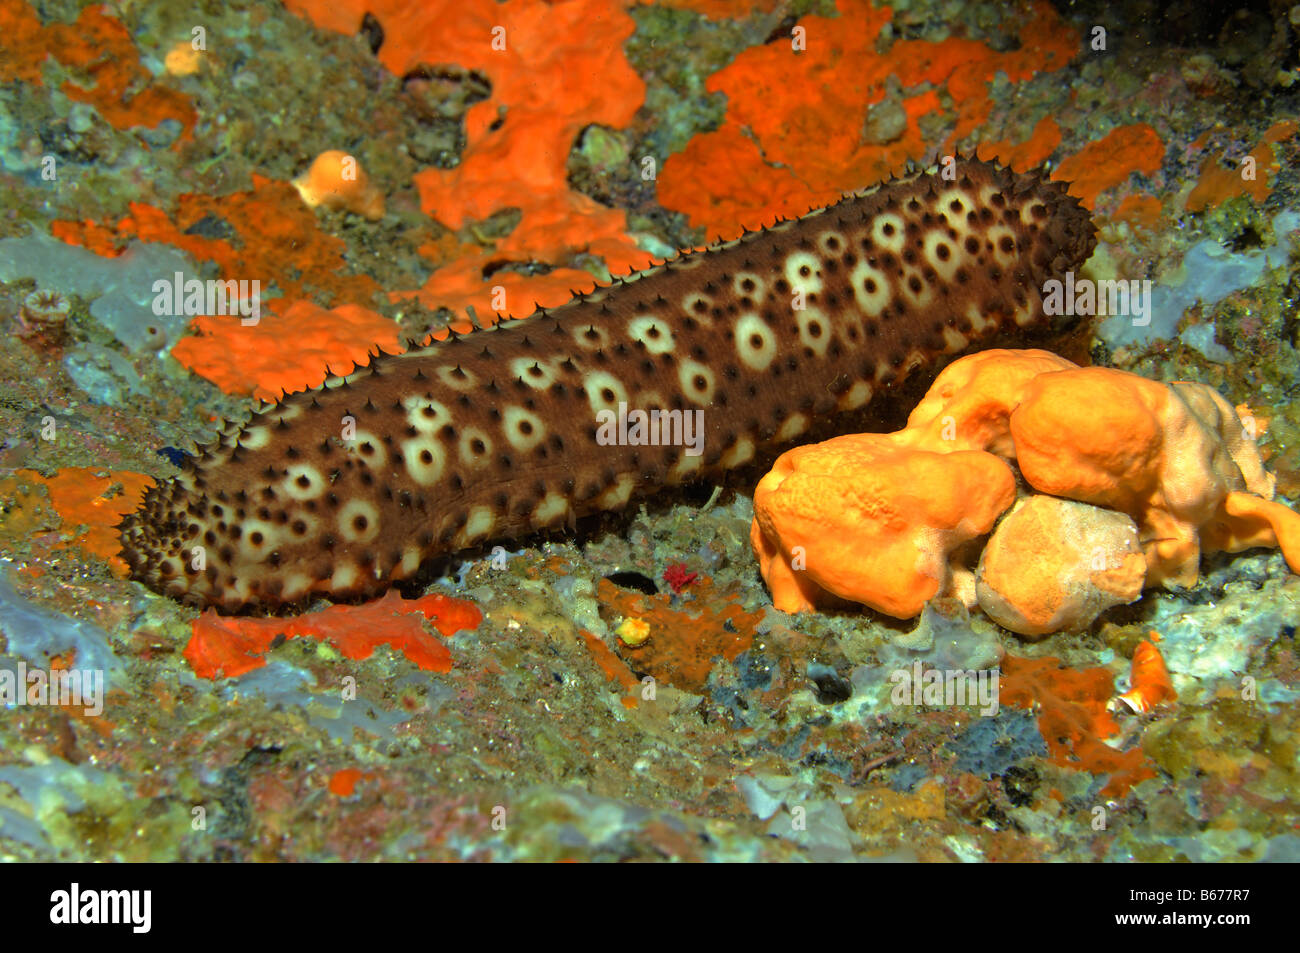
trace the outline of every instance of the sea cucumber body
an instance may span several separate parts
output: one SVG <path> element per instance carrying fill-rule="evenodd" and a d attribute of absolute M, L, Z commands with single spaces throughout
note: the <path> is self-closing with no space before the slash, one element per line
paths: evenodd
<path fill-rule="evenodd" d="M 229 610 L 299 601 L 316 592 L 340 597 L 373 594 L 414 573 L 426 559 L 485 541 L 565 525 L 586 514 L 618 508 L 658 487 L 704 478 L 747 463 L 767 447 L 793 441 L 822 417 L 863 407 L 875 392 L 911 370 L 975 347 L 1001 330 L 1042 321 L 1042 283 L 1082 264 L 1096 243 L 1087 210 L 1039 173 L 1018 175 L 991 164 L 959 159 L 948 178 L 935 172 L 913 174 L 804 216 L 650 269 L 528 319 L 377 361 L 317 390 L 292 395 L 224 435 L 181 475 L 154 488 L 121 528 L 124 554 L 135 577 L 164 594 Z M 617 415 L 619 408 L 703 413 L 703 452 L 692 456 L 683 446 L 611 445 L 599 440 L 603 410 Z"/>

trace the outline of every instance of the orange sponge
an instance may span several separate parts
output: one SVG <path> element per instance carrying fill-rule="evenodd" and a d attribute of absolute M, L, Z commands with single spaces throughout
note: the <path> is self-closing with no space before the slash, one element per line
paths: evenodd
<path fill-rule="evenodd" d="M 383 193 L 373 184 L 354 156 L 339 150 L 327 150 L 319 155 L 304 174 L 293 180 L 293 184 L 309 207 L 323 206 L 332 209 L 343 209 L 363 216 L 372 221 L 382 219 L 385 208 Z"/>
<path fill-rule="evenodd" d="M 1167 385 L 1113 369 L 1081 368 L 1048 352 L 996 350 L 965 356 L 942 372 L 900 432 L 848 436 L 785 453 L 756 487 L 751 541 L 778 610 L 805 611 L 832 594 L 901 618 L 914 616 L 936 595 L 956 595 L 1013 631 L 1031 637 L 1087 627 L 1105 608 L 1137 600 L 1143 588 L 1164 583 L 1192 586 L 1198 579 L 1200 551 L 1280 546 L 1292 569 L 1300 573 L 1300 515 L 1271 501 L 1275 483 L 1235 408 L 1209 387 L 1187 381 Z M 1031 495 L 998 526 L 982 556 L 977 580 L 961 563 L 973 554 L 963 544 L 987 532 L 1016 498 L 1011 463 L 1032 489 L 1051 496 Z"/>
<path fill-rule="evenodd" d="M 1200 548 L 1198 531 L 1215 517 L 1229 492 L 1250 492 L 1271 497 L 1274 485 L 1234 410 L 1222 398 L 1203 385 L 1183 383 L 1169 386 L 1114 369 L 1087 368 L 1044 374 L 1029 382 L 1022 402 L 1009 418 L 1017 460 L 1026 482 L 1042 492 L 1108 507 L 1128 514 L 1137 522 L 1147 560 L 1147 586 L 1168 582 L 1190 587 L 1198 580 Z"/>
<path fill-rule="evenodd" d="M 1028 382 L 1044 372 L 1078 368 L 1075 364 L 1048 351 L 994 349 L 973 354 L 956 361 L 940 373 L 922 400 L 909 416 L 906 429 L 895 436 L 901 444 L 943 452 L 958 450 L 985 450 L 1009 459 L 1015 458 L 1009 425 L 1010 414 L 1019 403 Z"/>
<path fill-rule="evenodd" d="M 782 454 L 755 490 L 751 538 L 776 608 L 786 612 L 808 611 L 825 592 L 859 602 L 901 619 L 917 615 L 929 599 L 955 591 L 951 555 L 958 546 L 988 531 L 1015 499 L 1015 479 L 1008 465 L 994 455 L 980 451 L 961 451 L 945 454 L 899 446 L 890 435 L 850 435 Z"/>
<path fill-rule="evenodd" d="M 1291 571 L 1300 575 L 1300 515 L 1282 505 L 1248 493 L 1231 492 L 1226 495 L 1214 517 L 1202 534 L 1202 546 L 1208 551 L 1226 551 L 1233 552 L 1256 547 L 1280 547 Z"/>

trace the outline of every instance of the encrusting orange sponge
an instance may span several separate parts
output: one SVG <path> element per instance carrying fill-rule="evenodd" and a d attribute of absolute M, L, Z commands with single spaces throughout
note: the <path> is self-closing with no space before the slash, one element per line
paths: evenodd
<path fill-rule="evenodd" d="M 381 219 L 385 210 L 384 195 L 373 184 L 354 156 L 339 150 L 327 150 L 318 156 L 305 173 L 292 181 L 306 205 L 312 208 L 319 206 L 353 212 L 373 221 Z"/>
<path fill-rule="evenodd" d="M 1015 478 L 1007 464 L 994 455 L 980 451 L 935 452 L 898 446 L 891 435 L 859 434 L 799 448 L 783 454 L 755 489 L 751 538 L 776 608 L 788 612 L 809 611 L 823 592 L 860 602 L 900 619 L 918 614 L 929 599 L 955 591 L 951 553 L 964 543 L 990 531 L 997 517 L 1015 501 Z M 966 572 L 967 590 L 974 578 Z"/>

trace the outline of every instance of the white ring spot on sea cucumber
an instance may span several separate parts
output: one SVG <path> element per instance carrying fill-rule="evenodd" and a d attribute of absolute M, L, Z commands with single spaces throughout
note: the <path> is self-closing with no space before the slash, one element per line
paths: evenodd
<path fill-rule="evenodd" d="M 271 435 L 268 426 L 254 426 L 243 431 L 238 438 L 238 445 L 240 449 L 257 450 L 262 448 L 269 444 Z"/>
<path fill-rule="evenodd" d="M 325 489 L 325 481 L 323 476 L 317 468 L 309 464 L 293 464 L 288 467 L 280 488 L 291 499 L 302 501 L 318 498 Z"/>
<path fill-rule="evenodd" d="M 435 375 L 443 384 L 454 390 L 465 391 L 478 387 L 478 381 L 476 376 L 473 372 L 454 365 L 443 365 L 436 368 Z"/>
<path fill-rule="evenodd" d="M 460 535 L 465 541 L 470 542 L 484 538 L 491 534 L 496 524 L 496 518 L 491 508 L 483 504 L 470 509 L 467 522 Z"/>
<path fill-rule="evenodd" d="M 278 421 L 289 422 L 302 415 L 303 410 L 302 405 L 298 403 L 287 403 L 278 405 L 272 409 Z"/>
<path fill-rule="evenodd" d="M 870 399 L 873 391 L 870 385 L 863 381 L 857 381 L 849 389 L 837 399 L 837 409 L 842 411 L 858 409 L 866 404 Z"/>
<path fill-rule="evenodd" d="M 820 233 L 817 240 L 818 247 L 824 256 L 828 258 L 837 258 L 843 254 L 847 243 L 844 235 L 834 230 Z"/>
<path fill-rule="evenodd" d="M 379 438 L 369 431 L 357 430 L 354 439 L 345 443 L 349 452 L 360 457 L 370 468 L 382 468 L 387 465 L 388 458 L 385 446 Z"/>
<path fill-rule="evenodd" d="M 340 510 L 337 519 L 338 530 L 345 541 L 353 543 L 369 543 L 377 536 L 380 528 L 377 509 L 370 502 L 360 499 L 353 499 L 345 504 Z"/>
<path fill-rule="evenodd" d="M 320 535 L 320 522 L 316 517 L 301 510 L 294 510 L 288 526 L 281 529 L 282 535 L 287 535 L 289 542 L 301 542 L 308 539 L 313 539 Z"/>
<path fill-rule="evenodd" d="M 423 486 L 434 485 L 441 477 L 446 463 L 446 452 L 441 442 L 428 435 L 423 435 L 404 441 L 401 445 L 401 451 L 406 469 L 413 481 Z"/>
<path fill-rule="evenodd" d="M 743 271 L 738 273 L 733 280 L 733 292 L 738 298 L 749 297 L 757 305 L 761 305 L 766 297 L 766 284 L 760 276 L 752 272 Z"/>
<path fill-rule="evenodd" d="M 795 251 L 788 255 L 784 264 L 784 274 L 793 291 L 808 294 L 819 293 L 823 287 L 821 275 L 822 259 L 813 253 L 804 251 Z"/>
<path fill-rule="evenodd" d="M 1017 261 L 1015 236 L 1011 229 L 1004 225 L 993 225 L 986 232 L 987 239 L 992 243 L 993 249 L 992 255 L 997 263 L 1004 268 L 1011 268 Z M 1002 246 L 1006 238 L 1010 238 L 1011 246 L 1009 251 L 1003 249 Z"/>
<path fill-rule="evenodd" d="M 935 208 L 946 216 L 951 225 L 960 232 L 964 230 L 966 226 L 968 214 L 974 210 L 975 206 L 969 195 L 962 190 L 951 189 L 939 195 L 935 202 Z"/>
<path fill-rule="evenodd" d="M 559 493 L 552 491 L 547 494 L 535 509 L 532 518 L 532 526 L 539 528 L 554 524 L 566 517 L 570 510 L 570 504 L 566 497 Z"/>
<path fill-rule="evenodd" d="M 959 266 L 958 248 L 945 232 L 938 230 L 932 230 L 924 237 L 923 252 L 926 261 L 939 275 L 945 283 L 951 283 Z"/>
<path fill-rule="evenodd" d="M 446 405 L 439 401 L 420 395 L 411 395 L 402 399 L 401 403 L 406 410 L 406 422 L 419 433 L 432 434 L 451 422 L 451 415 Z"/>
<path fill-rule="evenodd" d="M 795 413 L 786 419 L 776 436 L 776 440 L 780 442 L 790 441 L 804 432 L 809 424 L 809 419 L 804 413 Z"/>
<path fill-rule="evenodd" d="M 804 346 L 810 348 L 820 357 L 824 357 L 831 338 L 830 327 L 830 321 L 822 310 L 809 305 L 805 310 L 794 312 L 799 331 L 800 343 Z"/>
<path fill-rule="evenodd" d="M 715 389 L 715 375 L 711 368 L 691 359 L 681 361 L 678 369 L 681 392 L 689 399 L 698 404 L 707 405 L 712 402 Z"/>
<path fill-rule="evenodd" d="M 715 303 L 709 296 L 699 292 L 692 292 L 684 297 L 682 301 L 683 312 L 704 326 L 712 326 L 713 318 L 711 313 Z"/>
<path fill-rule="evenodd" d="M 513 379 L 518 379 L 534 389 L 543 390 L 550 387 L 555 381 L 555 372 L 550 366 L 530 357 L 516 357 L 509 363 L 509 372 Z"/>
<path fill-rule="evenodd" d="M 720 465 L 724 468 L 733 468 L 746 463 L 753 458 L 755 450 L 754 443 L 747 437 L 741 437 L 721 458 Z"/>
<path fill-rule="evenodd" d="M 628 321 L 628 333 L 630 338 L 642 342 L 651 354 L 660 354 L 671 352 L 675 346 L 673 334 L 667 322 L 653 315 L 639 315 Z"/>
<path fill-rule="evenodd" d="M 866 261 L 860 261 L 854 268 L 850 276 L 850 282 L 859 307 L 868 317 L 878 317 L 890 303 L 892 297 L 888 280 L 882 271 L 869 265 Z"/>
<path fill-rule="evenodd" d="M 609 344 L 609 335 L 603 327 L 599 327 L 590 322 L 585 324 L 579 322 L 574 325 L 571 333 L 576 344 L 585 350 L 592 351 L 607 348 Z"/>
<path fill-rule="evenodd" d="M 759 372 L 765 371 L 776 357 L 777 345 L 775 333 L 756 313 L 746 313 L 736 323 L 734 332 L 736 349 L 741 360 L 747 368 Z"/>
<path fill-rule="evenodd" d="M 887 251 L 900 255 L 903 251 L 906 240 L 903 221 L 900 216 L 890 213 L 884 213 L 876 216 L 873 221 L 871 236 L 874 244 Z"/>
<path fill-rule="evenodd" d="M 256 559 L 272 551 L 281 541 L 281 530 L 267 522 L 255 519 L 246 519 L 240 523 L 241 533 L 239 544 L 240 549 L 245 558 Z"/>
<path fill-rule="evenodd" d="M 934 297 L 934 292 L 922 273 L 909 267 L 899 281 L 901 294 L 915 306 L 919 308 L 927 306 Z"/>
<path fill-rule="evenodd" d="M 469 466 L 477 468 L 486 464 L 490 458 L 493 451 L 493 441 L 485 432 L 475 427 L 466 427 L 461 432 L 459 442 L 459 456 L 462 462 Z"/>
<path fill-rule="evenodd" d="M 627 404 L 627 393 L 622 383 L 611 374 L 601 371 L 590 371 L 584 376 L 583 383 L 593 413 L 598 413 L 603 410 L 609 410 L 617 413 L 619 404 Z"/>
<path fill-rule="evenodd" d="M 539 416 L 519 406 L 513 405 L 503 409 L 503 427 L 506 439 L 514 449 L 520 452 L 527 452 L 535 448 L 546 436 L 546 427 Z"/>

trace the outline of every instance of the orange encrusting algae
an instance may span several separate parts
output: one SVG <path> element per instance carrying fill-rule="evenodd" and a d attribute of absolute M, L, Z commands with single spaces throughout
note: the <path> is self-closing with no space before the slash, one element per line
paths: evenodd
<path fill-rule="evenodd" d="M 1117 128 L 1100 140 L 1090 143 L 1073 155 L 1061 160 L 1052 176 L 1053 180 L 1069 182 L 1071 194 L 1078 196 L 1087 208 L 1094 209 L 1100 194 L 1125 182 L 1134 171 L 1150 176 L 1156 174 L 1163 164 L 1165 148 L 1156 131 L 1149 125 L 1140 123 Z"/>
<path fill-rule="evenodd" d="M 1111 217 L 1116 221 L 1126 222 L 1132 226 L 1148 230 L 1155 229 L 1160 223 L 1163 213 L 1163 204 L 1157 197 L 1132 194 L 1125 197 L 1121 202 Z"/>
<path fill-rule="evenodd" d="M 116 527 L 123 517 L 137 508 L 146 489 L 155 483 L 152 477 L 128 471 L 116 471 L 92 468 L 63 468 L 49 478 L 33 470 L 18 470 L 15 476 L 42 484 L 47 488 L 51 504 L 63 521 L 62 536 L 55 548 L 74 546 L 95 557 L 107 561 L 115 576 L 125 577 L 128 567 L 120 557 L 121 543 Z"/>
<path fill-rule="evenodd" d="M 1202 162 L 1198 182 L 1187 197 L 1183 207 L 1189 212 L 1199 212 L 1214 208 L 1234 197 L 1248 195 L 1256 204 L 1262 204 L 1270 195 L 1274 178 L 1282 167 L 1273 145 L 1294 137 L 1300 128 L 1295 120 L 1284 120 L 1275 124 L 1266 131 L 1255 148 L 1246 157 L 1237 157 L 1230 167 L 1224 167 L 1215 155 L 1207 156 Z"/>
<path fill-rule="evenodd" d="M 623 693 L 619 702 L 627 709 L 636 708 L 640 700 L 637 691 L 641 682 L 623 660 L 609 648 L 600 637 L 586 630 L 579 630 L 594 661 L 601 670 L 607 681 L 617 682 Z"/>
<path fill-rule="evenodd" d="M 339 797 L 347 798 L 353 795 L 357 783 L 362 780 L 372 780 L 378 776 L 373 772 L 364 772 L 358 768 L 346 768 L 335 771 L 330 777 L 327 785 L 330 792 Z"/>
<path fill-rule="evenodd" d="M 112 125 L 120 130 L 136 126 L 152 128 L 171 118 L 182 126 L 181 142 L 191 136 L 196 114 L 187 97 L 178 91 L 157 83 L 141 63 L 138 51 L 127 29 L 101 5 L 86 6 L 73 24 L 55 23 L 44 25 L 26 0 L 0 0 L 0 81 L 18 80 L 34 84 L 43 83 L 43 62 L 51 57 L 67 68 L 86 74 L 89 83 L 66 81 L 60 91 L 75 101 L 91 104 Z"/>
<path fill-rule="evenodd" d="M 119 256 L 130 240 L 165 243 L 181 249 L 199 261 L 215 261 L 223 279 L 245 279 L 256 275 L 265 290 L 274 284 L 290 302 L 311 295 L 323 303 L 367 303 L 380 289 L 369 275 L 348 274 L 345 241 L 322 231 L 314 213 L 304 204 L 291 184 L 252 174 L 253 189 L 219 196 L 189 193 L 178 196 L 174 214 L 143 203 L 129 203 L 129 213 L 116 223 L 57 221 L 50 226 L 53 234 L 67 243 L 82 246 L 102 256 Z M 194 226 L 206 219 L 223 220 L 236 234 L 230 239 L 194 234 Z M 263 343 L 270 349 L 278 343 L 270 337 Z M 296 346 L 296 342 L 281 342 L 283 347 Z"/>
<path fill-rule="evenodd" d="M 1062 129 L 1053 117 L 1045 116 L 1036 125 L 1028 139 L 1018 144 L 1008 141 L 986 142 L 979 145 L 976 151 L 978 157 L 987 161 L 997 159 L 1016 171 L 1026 171 L 1045 163 L 1059 146 L 1062 140 Z"/>
<path fill-rule="evenodd" d="M 1001 71 L 1012 83 L 1065 66 L 1079 52 L 1078 36 L 1047 3 L 1033 3 L 1019 34 L 1020 48 L 1003 53 L 975 40 L 955 36 L 941 42 L 896 40 L 881 53 L 880 34 L 893 18 L 892 9 L 863 0 L 838 0 L 836 17 L 802 16 L 794 27 L 803 31 L 800 50 L 793 34 L 746 50 L 707 80 L 707 90 L 727 94 L 728 112 L 720 129 L 696 136 L 683 152 L 667 157 L 658 180 L 660 204 L 687 213 L 692 225 L 731 238 L 741 226 L 796 215 L 834 200 L 837 195 L 882 181 L 938 144 L 924 141 L 920 120 L 942 112 L 940 91 L 945 89 L 954 106 L 953 129 L 939 153 L 949 154 L 988 119 L 993 109 L 988 83 Z M 896 98 L 902 129 L 885 142 L 864 142 L 862 130 L 866 110 L 884 101 L 894 80 L 903 89 L 934 87 Z M 1019 161 L 1040 155 L 1055 123 L 1041 123 Z"/>
<path fill-rule="evenodd" d="M 309 637 L 331 642 L 348 659 L 366 659 L 381 645 L 394 647 L 420 669 L 446 673 L 453 667 L 448 648 L 426 631 L 421 614 L 445 637 L 463 629 L 474 630 L 483 619 L 475 604 L 438 593 L 407 601 L 395 592 L 360 606 L 339 605 L 297 617 L 287 619 L 223 617 L 209 610 L 196 618 L 192 625 L 192 636 L 183 653 L 199 678 L 237 677 L 266 664 L 264 656 L 278 637 Z"/>
<path fill-rule="evenodd" d="M 409 3 L 404 0 L 287 0 L 287 8 L 328 29 L 355 34 L 365 12 L 375 17 L 386 31 L 378 56 L 381 63 L 398 77 L 424 64 L 452 62 L 486 76 L 492 85 L 491 98 L 473 105 L 465 116 L 467 144 L 455 169 L 424 168 L 413 177 L 424 212 L 457 229 L 511 207 L 520 210 L 519 224 L 493 247 L 467 257 L 453 269 L 438 269 L 420 290 L 393 293 L 395 298 L 416 297 L 426 307 L 472 308 L 479 319 L 489 324 L 497 313 L 526 317 L 536 301 L 550 307 L 567 300 L 570 290 L 591 290 L 596 277 L 571 265 L 579 253 L 600 256 L 612 275 L 647 266 L 651 258 L 628 237 L 626 214 L 569 189 L 567 160 L 576 138 L 592 123 L 617 128 L 627 126 L 644 100 L 645 86 L 620 50 L 636 25 L 618 0 L 527 0 Z M 557 264 L 564 273 L 510 281 L 484 278 L 483 268 L 504 262 Z M 504 303 L 493 287 L 505 288 Z"/>
<path fill-rule="evenodd" d="M 179 196 L 174 214 L 143 203 L 130 203 L 128 214 L 112 225 L 89 222 L 55 221 L 50 228 L 55 237 L 107 257 L 118 256 L 131 240 L 166 243 L 182 249 L 198 261 L 215 261 L 223 281 L 258 276 L 260 321 L 244 325 L 242 315 L 196 317 L 191 326 L 198 334 L 178 341 L 171 353 L 184 365 L 230 393 L 269 399 L 321 383 L 329 371 L 347 372 L 376 346 L 396 351 L 399 341 L 397 325 L 365 307 L 380 289 L 369 275 L 348 273 L 345 242 L 325 232 L 291 185 L 254 174 L 252 190 L 217 196 L 189 193 Z M 212 237 L 192 233 L 197 222 L 213 218 L 226 222 L 236 234 L 232 238 Z M 332 311 L 306 300 L 309 296 L 338 304 Z M 284 296 L 267 300 L 272 286 Z"/>
<path fill-rule="evenodd" d="M 276 401 L 284 394 L 318 386 L 331 375 L 346 375 L 357 365 L 368 364 L 370 347 L 377 346 L 391 352 L 402 349 L 399 328 L 393 321 L 363 307 L 348 304 L 328 310 L 304 300 L 294 302 L 280 313 L 263 311 L 257 327 L 245 327 L 240 316 L 198 317 L 190 325 L 195 333 L 176 342 L 171 355 L 193 372 L 209 380 L 228 393 L 249 394 L 263 401 Z"/>
<path fill-rule="evenodd" d="M 671 594 L 647 595 L 622 589 L 603 578 L 597 585 L 597 599 L 609 614 L 643 622 L 648 627 L 649 637 L 633 647 L 617 639 L 614 650 L 627 666 L 682 690 L 696 692 L 704 691 L 710 674 L 719 658 L 732 662 L 752 645 L 756 626 L 763 618 L 762 610 L 746 613 L 733 592 L 718 592 L 709 577 L 701 577 L 692 588 L 694 598 L 673 609 Z"/>
<path fill-rule="evenodd" d="M 1140 746 L 1122 752 L 1105 743 L 1119 734 L 1119 727 L 1106 708 L 1114 690 L 1114 678 L 1106 668 L 1073 669 L 1062 667 L 1060 659 L 1053 657 L 1030 659 L 1007 654 L 1001 664 L 1000 701 L 1014 707 L 1036 710 L 1039 731 L 1047 745 L 1050 760 L 1057 765 L 1110 777 L 1100 793 L 1107 798 L 1121 798 L 1134 784 L 1156 776 L 1155 770 Z"/>

